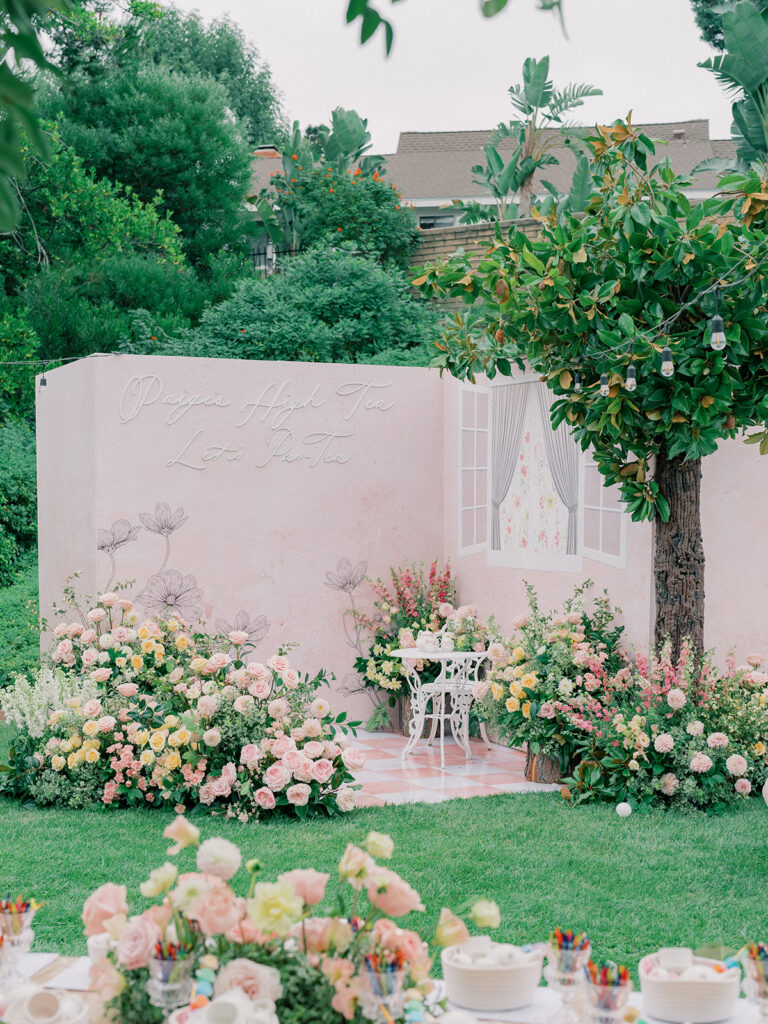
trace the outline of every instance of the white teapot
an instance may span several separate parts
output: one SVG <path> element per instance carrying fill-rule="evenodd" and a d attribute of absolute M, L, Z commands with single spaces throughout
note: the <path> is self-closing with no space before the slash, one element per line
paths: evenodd
<path fill-rule="evenodd" d="M 279 1024 L 275 1009 L 275 1004 L 270 1000 L 250 1000 L 244 992 L 238 989 L 234 989 L 215 998 L 204 1007 L 192 1013 L 187 1020 L 187 1024 Z"/>
<path fill-rule="evenodd" d="M 418 632 L 417 639 L 417 648 L 421 651 L 432 653 L 439 649 L 439 639 L 437 635 L 430 631 L 423 630 Z"/>

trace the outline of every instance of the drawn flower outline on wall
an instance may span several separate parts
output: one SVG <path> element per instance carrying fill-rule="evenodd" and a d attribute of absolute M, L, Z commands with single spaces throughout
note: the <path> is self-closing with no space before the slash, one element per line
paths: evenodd
<path fill-rule="evenodd" d="M 241 609 L 236 615 L 231 625 L 224 617 L 216 619 L 215 628 L 221 635 L 228 635 L 233 632 L 242 632 L 247 634 L 249 638 L 246 646 L 250 646 L 255 649 L 268 634 L 270 626 L 270 622 L 264 614 L 251 619 L 249 611 Z"/>
<path fill-rule="evenodd" d="M 97 550 L 101 551 L 108 555 L 111 565 L 111 573 L 103 590 L 108 590 L 114 578 L 116 571 L 114 553 L 126 544 L 135 540 L 141 528 L 140 526 L 132 526 L 127 519 L 121 518 L 114 522 L 110 529 L 97 528 Z"/>
<path fill-rule="evenodd" d="M 198 585 L 196 577 L 192 573 L 184 574 L 175 569 L 168 569 L 152 576 L 148 579 L 144 589 L 137 595 L 136 600 L 145 610 L 148 615 L 162 615 L 166 613 L 175 613 L 188 622 L 200 619 L 202 614 L 201 604 L 204 592 Z"/>
<path fill-rule="evenodd" d="M 358 587 L 365 577 L 367 570 L 367 561 L 362 561 L 354 566 L 349 558 L 343 557 L 337 561 L 336 572 L 326 571 L 326 578 L 325 585 L 332 589 L 350 594 Z"/>
<path fill-rule="evenodd" d="M 183 506 L 178 508 L 173 512 L 170 505 L 165 501 L 156 503 L 154 513 L 139 513 L 138 517 L 143 527 L 149 532 L 162 536 L 165 540 L 165 557 L 160 567 L 158 574 L 163 572 L 170 556 L 170 536 L 184 524 L 189 518 L 184 512 Z"/>

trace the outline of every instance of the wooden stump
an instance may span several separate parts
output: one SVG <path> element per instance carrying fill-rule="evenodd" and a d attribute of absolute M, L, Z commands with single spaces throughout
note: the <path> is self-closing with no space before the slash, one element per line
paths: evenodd
<path fill-rule="evenodd" d="M 526 756 L 525 776 L 528 781 L 542 783 L 559 783 L 561 778 L 561 772 L 557 761 L 543 754 L 535 754 L 527 747 Z"/>

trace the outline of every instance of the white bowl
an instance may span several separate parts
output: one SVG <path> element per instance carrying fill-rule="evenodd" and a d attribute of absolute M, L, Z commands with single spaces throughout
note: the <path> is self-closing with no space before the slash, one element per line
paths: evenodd
<path fill-rule="evenodd" d="M 455 1005 L 474 1011 L 495 1011 L 512 1010 L 531 1004 L 541 979 L 543 959 L 543 950 L 534 950 L 526 954 L 518 950 L 519 956 L 515 961 L 501 964 L 472 962 L 467 953 L 493 949 L 514 950 L 514 947 L 488 942 L 480 947 L 476 938 L 468 942 L 443 949 L 441 956 L 443 975 L 449 1001 Z M 487 961 L 491 957 L 482 957 Z"/>
<path fill-rule="evenodd" d="M 88 1024 L 89 1018 L 88 1008 L 81 998 L 71 993 L 40 990 L 30 995 L 25 995 L 20 998 L 11 1000 L 6 1009 L 4 1019 L 9 1024 Z"/>
<path fill-rule="evenodd" d="M 739 996 L 741 975 L 738 967 L 733 967 L 723 974 L 712 974 L 712 980 L 705 979 L 685 980 L 678 977 L 662 978 L 651 978 L 648 973 L 658 965 L 658 953 L 643 957 L 639 965 L 640 984 L 644 1011 L 651 1017 L 674 1024 L 714 1024 L 728 1019 L 734 1012 Z M 720 961 L 693 956 L 692 961 L 693 966 L 713 966 Z"/>

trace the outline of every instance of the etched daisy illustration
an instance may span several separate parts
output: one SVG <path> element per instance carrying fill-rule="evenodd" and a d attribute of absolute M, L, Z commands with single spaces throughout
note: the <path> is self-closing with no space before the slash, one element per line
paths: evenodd
<path fill-rule="evenodd" d="M 197 583 L 196 577 L 192 573 L 184 574 L 175 569 L 168 569 L 150 577 L 141 593 L 137 595 L 136 600 L 149 615 L 177 614 L 188 623 L 201 618 L 202 611 L 201 604 L 204 593 Z"/>
<path fill-rule="evenodd" d="M 215 622 L 215 627 L 218 633 L 225 635 L 235 632 L 247 633 L 248 637 L 247 645 L 255 649 L 266 636 L 269 630 L 270 623 L 265 615 L 260 615 L 252 619 L 246 609 L 241 609 L 236 615 L 232 623 L 223 618 L 218 618 Z"/>
<path fill-rule="evenodd" d="M 184 509 L 180 506 L 174 513 L 167 502 L 158 502 L 155 507 L 154 514 L 140 512 L 138 517 L 143 527 L 148 531 L 163 537 L 165 541 L 165 557 L 159 569 L 158 574 L 163 572 L 170 556 L 170 536 L 184 524 L 189 517 L 184 514 Z"/>
<path fill-rule="evenodd" d="M 113 523 L 110 529 L 98 528 L 97 533 L 97 550 L 104 552 L 110 558 L 111 572 L 107 582 L 103 590 L 108 591 L 116 572 L 114 553 L 126 544 L 135 539 L 140 530 L 140 526 L 132 526 L 127 519 L 121 518 Z"/>
<path fill-rule="evenodd" d="M 351 594 L 360 584 L 365 577 L 367 569 L 367 561 L 362 561 L 353 566 L 351 560 L 343 557 L 338 560 L 335 573 L 327 570 L 325 585 L 333 589 Z"/>

